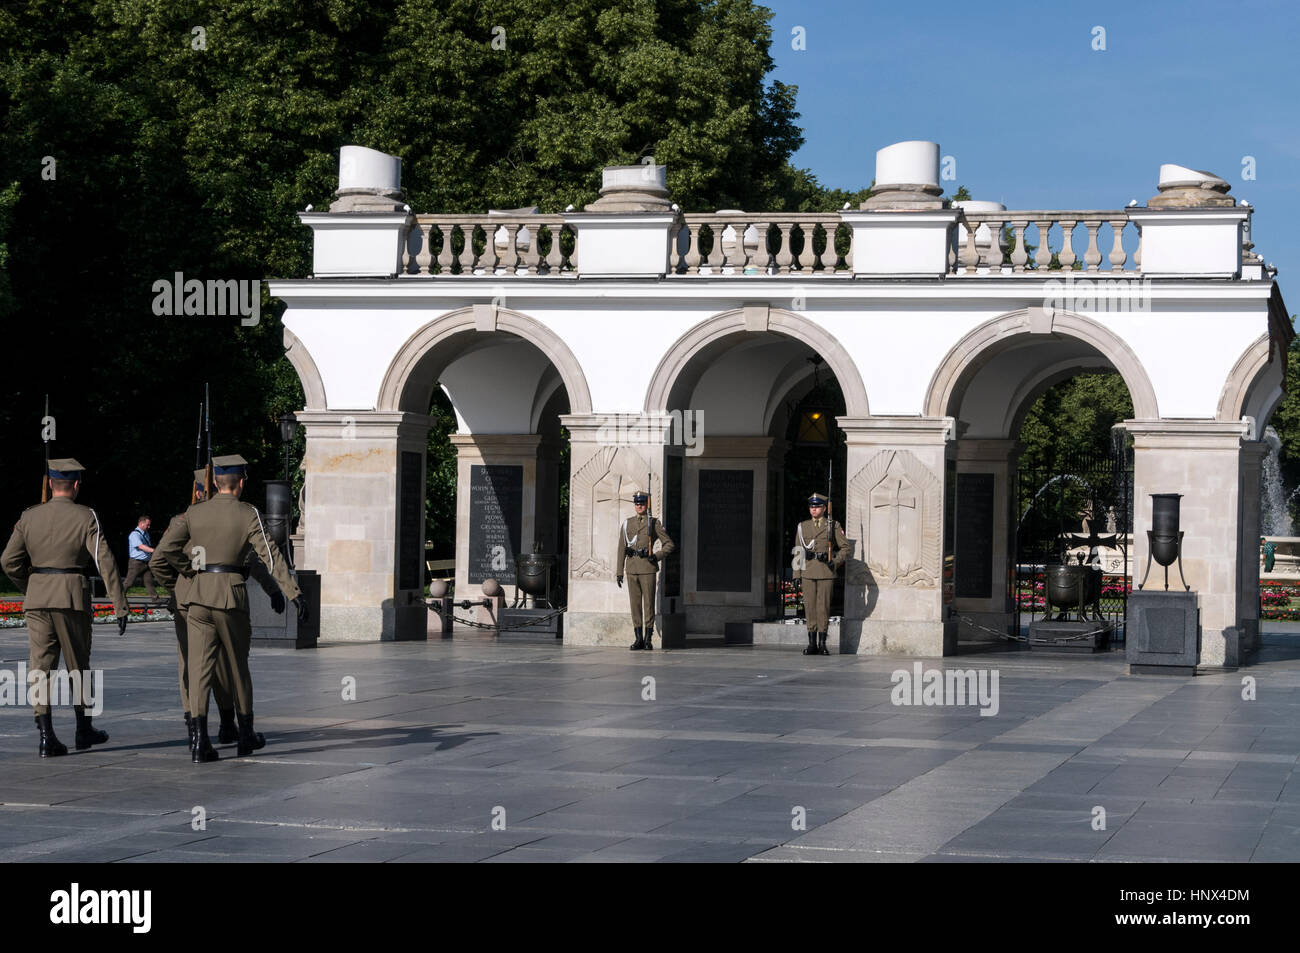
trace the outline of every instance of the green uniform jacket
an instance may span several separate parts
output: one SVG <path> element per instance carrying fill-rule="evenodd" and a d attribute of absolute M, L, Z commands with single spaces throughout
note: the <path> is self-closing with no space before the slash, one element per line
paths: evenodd
<path fill-rule="evenodd" d="M 172 592 L 178 606 L 188 605 L 188 594 L 192 586 L 192 577 L 181 574 L 166 559 L 160 557 L 157 548 L 149 560 L 149 566 L 155 578 L 156 582 Z M 173 518 L 168 528 L 168 533 L 183 516 L 179 515 Z"/>
<path fill-rule="evenodd" d="M 75 503 L 70 497 L 55 497 L 48 502 L 31 507 L 24 511 L 16 525 L 0 560 L 4 572 L 25 594 L 24 609 L 72 609 L 90 613 L 92 604 L 89 580 L 81 574 L 33 574 L 32 567 L 84 569 L 93 562 L 105 584 L 118 616 L 127 615 L 126 603 L 115 563 L 103 536 L 97 516 L 91 508 Z"/>
<path fill-rule="evenodd" d="M 847 540 L 839 523 L 834 521 L 836 551 L 830 563 L 825 563 L 809 557 L 799 578 L 814 579 L 832 579 L 845 560 L 847 551 Z M 824 517 L 818 526 L 811 518 L 800 523 L 796 535 L 796 545 L 813 548 L 816 554 L 827 552 L 829 544 L 828 520 Z"/>
<path fill-rule="evenodd" d="M 652 517 L 635 515 L 625 520 L 620 526 L 617 543 L 616 576 L 650 574 L 658 573 L 658 562 L 648 558 L 636 556 L 628 557 L 625 552 L 625 548 L 652 550 L 653 539 L 657 538 L 661 542 L 660 558 L 675 552 L 675 544 L 663 528 L 661 521 Z"/>
<path fill-rule="evenodd" d="M 177 583 L 177 606 L 203 605 L 212 608 L 248 612 L 248 600 L 243 578 L 239 573 L 198 571 L 200 554 L 193 551 L 201 546 L 202 565 L 244 566 L 251 553 L 263 562 L 288 601 L 298 597 L 300 591 L 288 571 L 288 565 L 278 547 L 266 534 L 259 512 L 253 505 L 240 502 L 234 494 L 218 493 L 210 500 L 192 505 L 186 513 L 173 519 L 150 561 L 151 567 L 165 560 L 180 577 L 188 577 L 188 584 Z"/>

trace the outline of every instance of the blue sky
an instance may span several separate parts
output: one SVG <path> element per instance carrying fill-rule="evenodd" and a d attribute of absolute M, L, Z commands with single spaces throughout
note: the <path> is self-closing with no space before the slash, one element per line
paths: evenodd
<path fill-rule="evenodd" d="M 798 2 L 771 0 L 775 78 L 798 87 L 797 103 L 807 142 L 793 159 L 831 187 L 858 188 L 871 183 L 876 149 L 906 139 L 931 139 L 956 160 L 956 182 L 944 183 L 949 192 L 964 183 L 974 198 L 1001 201 L 1011 209 L 1114 209 L 1155 196 L 1160 163 L 1171 162 L 1219 174 L 1232 185 L 1231 195 L 1256 207 L 1253 235 L 1257 251 L 1279 268 L 1279 280 L 1291 311 L 1300 310 L 1300 114 L 1296 45 L 1300 40 L 1300 0 L 1285 2 L 1093 2 L 1060 5 L 1027 2 L 955 3 Z M 792 50 L 792 29 L 804 27 L 807 50 Z M 1095 26 L 1105 28 L 1105 51 L 1092 50 Z M 1243 159 L 1254 156 L 1255 180 L 1243 180 Z"/>

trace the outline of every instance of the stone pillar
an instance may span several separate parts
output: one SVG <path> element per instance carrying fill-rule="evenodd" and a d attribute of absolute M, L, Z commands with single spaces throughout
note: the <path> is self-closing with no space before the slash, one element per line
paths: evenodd
<path fill-rule="evenodd" d="M 954 429 L 952 418 L 894 417 L 838 418 L 848 440 L 846 530 L 852 549 L 847 566 L 844 618 L 841 629 L 841 653 L 941 656 L 956 652 L 957 624 L 946 620 L 942 597 L 942 537 L 946 445 Z"/>
<path fill-rule="evenodd" d="M 958 439 L 953 449 L 957 472 L 955 519 L 955 589 L 953 608 L 965 621 L 959 620 L 959 640 L 996 642 L 1002 641 L 987 628 L 1008 634 L 1015 621 L 1009 583 L 1015 556 L 1013 502 L 1016 465 L 1020 449 L 1018 441 L 1006 439 Z"/>
<path fill-rule="evenodd" d="M 1239 626 L 1243 558 L 1256 568 L 1259 535 L 1254 529 L 1250 547 L 1243 552 L 1242 486 L 1246 461 L 1259 451 L 1243 447 L 1247 423 L 1204 420 L 1125 421 L 1125 425 L 1134 438 L 1134 588 L 1145 573 L 1149 549 L 1146 532 L 1151 526 L 1152 493 L 1181 493 L 1180 527 L 1183 532 L 1182 571 L 1187 583 L 1197 595 L 1200 614 L 1200 666 L 1234 668 L 1239 664 L 1242 632 Z M 1164 569 L 1153 563 L 1145 588 L 1164 591 Z M 1170 567 L 1170 590 L 1180 587 L 1177 565 Z"/>
<path fill-rule="evenodd" d="M 452 434 L 450 439 L 458 454 L 457 482 L 455 596 L 457 600 L 483 598 L 481 587 L 484 578 L 496 578 L 501 584 L 508 602 L 515 599 L 515 555 L 533 552 L 538 526 L 538 453 L 541 437 L 535 434 Z M 473 499 L 474 467 L 514 468 L 497 472 L 492 481 L 496 488 L 495 499 L 490 492 L 477 500 Z M 499 504 L 508 511 L 490 516 L 496 528 L 485 536 L 478 517 L 485 514 L 484 506 L 493 509 Z M 481 481 L 485 471 L 479 471 Z"/>
<path fill-rule="evenodd" d="M 589 415 L 564 415 L 559 419 L 570 435 L 570 453 L 568 598 L 563 637 L 564 644 L 629 646 L 633 638 L 627 592 L 616 586 L 614 571 L 621 521 L 635 513 L 630 500 L 635 492 L 649 489 L 652 515 L 664 518 L 663 470 L 665 442 L 669 434 L 670 420 L 666 415 Z M 680 558 L 682 541 L 678 539 L 679 552 L 669 558 Z"/>
<path fill-rule="evenodd" d="M 708 436 L 702 438 L 699 454 L 683 458 L 683 507 L 682 538 L 677 541 L 682 562 L 683 600 L 688 632 L 723 634 L 726 622 L 749 622 L 766 616 L 768 477 L 775 440 L 766 436 Z M 705 538 L 703 533 L 718 533 L 717 538 Z"/>
<path fill-rule="evenodd" d="M 1255 651 L 1260 647 L 1260 559 L 1251 556 L 1258 553 L 1261 534 L 1260 505 L 1262 464 L 1270 448 L 1262 441 L 1243 441 L 1241 455 L 1240 500 L 1240 548 L 1237 617 L 1243 654 Z"/>
<path fill-rule="evenodd" d="M 304 462 L 309 518 L 305 520 L 304 564 L 321 574 L 321 639 L 327 641 L 362 641 L 424 639 L 428 627 L 424 602 L 424 503 L 426 443 L 431 420 L 425 415 L 383 411 L 307 411 L 296 414 L 305 429 L 306 447 Z"/>

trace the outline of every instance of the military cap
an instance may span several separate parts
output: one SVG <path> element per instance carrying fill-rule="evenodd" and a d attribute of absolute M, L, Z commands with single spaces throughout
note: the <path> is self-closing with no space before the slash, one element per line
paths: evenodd
<path fill-rule="evenodd" d="M 61 458 L 48 461 L 48 474 L 51 479 L 79 480 L 84 467 L 73 458 Z"/>
<path fill-rule="evenodd" d="M 644 504 L 648 503 L 648 494 L 644 492 L 639 491 L 633 494 L 632 500 L 634 504 Z"/>
<path fill-rule="evenodd" d="M 808 498 L 808 506 L 825 506 L 828 501 L 827 497 L 819 493 L 815 493 Z"/>
<path fill-rule="evenodd" d="M 242 476 L 246 475 L 247 461 L 241 456 L 236 454 L 213 457 L 214 475 L 224 475 L 228 474 Z"/>

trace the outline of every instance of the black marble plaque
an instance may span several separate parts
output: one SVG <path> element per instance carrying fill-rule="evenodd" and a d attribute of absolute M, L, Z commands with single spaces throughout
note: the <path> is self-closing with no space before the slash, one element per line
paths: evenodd
<path fill-rule="evenodd" d="M 991 474 L 958 473 L 956 490 L 955 595 L 959 598 L 988 598 L 992 596 L 992 568 L 995 476 Z"/>
<path fill-rule="evenodd" d="M 400 589 L 423 589 L 423 557 L 424 545 L 421 532 L 424 501 L 423 475 L 422 470 L 423 456 L 420 452 L 402 451 L 398 490 L 400 503 L 398 536 L 399 544 L 398 585 Z"/>
<path fill-rule="evenodd" d="M 682 476 L 683 457 L 670 455 L 666 459 L 667 474 L 664 487 L 664 529 L 677 545 L 681 545 Z M 667 597 L 679 597 L 681 593 L 681 560 L 679 551 L 664 561 L 663 578 L 663 595 Z"/>
<path fill-rule="evenodd" d="M 697 591 L 749 592 L 752 588 L 753 498 L 753 470 L 702 469 L 699 473 L 698 510 Z"/>
<path fill-rule="evenodd" d="M 520 550 L 523 490 L 523 467 L 507 465 L 472 465 L 470 469 L 469 542 L 468 582 L 472 584 L 482 583 L 486 578 L 495 578 L 506 586 L 513 585 L 515 558 Z"/>

